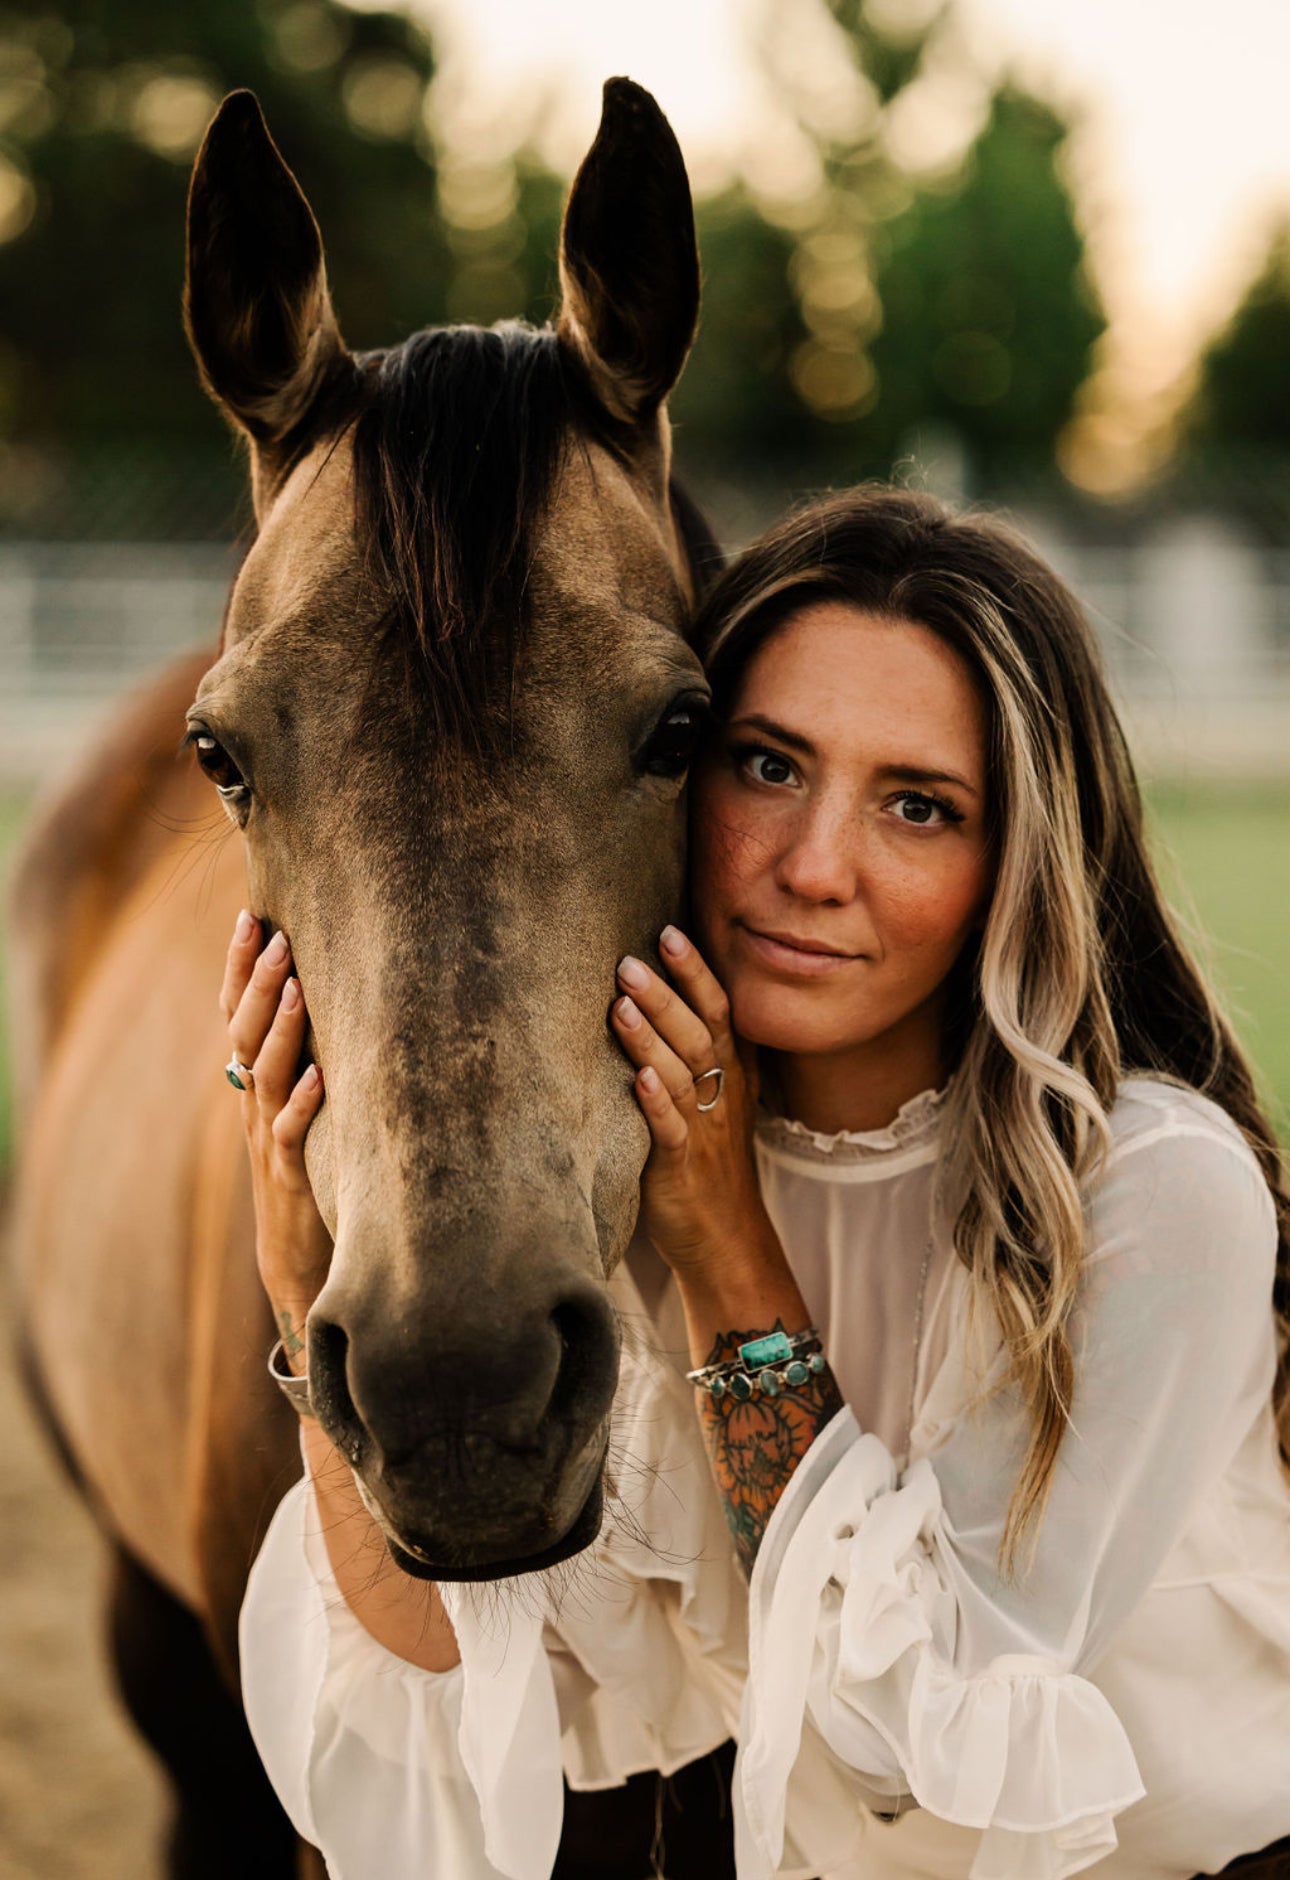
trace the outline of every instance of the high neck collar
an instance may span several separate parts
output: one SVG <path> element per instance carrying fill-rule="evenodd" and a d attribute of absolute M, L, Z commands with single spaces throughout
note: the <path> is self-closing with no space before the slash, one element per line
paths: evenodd
<path fill-rule="evenodd" d="M 764 1112 L 758 1118 L 757 1139 L 782 1149 L 804 1153 L 812 1159 L 823 1156 L 838 1160 L 852 1161 L 908 1149 L 935 1139 L 950 1087 L 948 1083 L 939 1089 L 924 1090 L 905 1102 L 890 1123 L 876 1130 L 820 1132 L 797 1120 Z"/>

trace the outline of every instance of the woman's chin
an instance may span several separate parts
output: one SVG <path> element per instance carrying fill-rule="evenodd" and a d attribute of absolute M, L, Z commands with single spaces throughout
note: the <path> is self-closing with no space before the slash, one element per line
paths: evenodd
<path fill-rule="evenodd" d="M 832 1002 L 785 988 L 782 983 L 765 989 L 755 986 L 730 988 L 731 1012 L 734 1029 L 747 1042 L 766 1049 L 793 1054 L 813 1054 L 837 1051 L 858 1040 L 853 1035 L 857 1029 L 853 1013 L 844 1015 L 831 1009 Z"/>

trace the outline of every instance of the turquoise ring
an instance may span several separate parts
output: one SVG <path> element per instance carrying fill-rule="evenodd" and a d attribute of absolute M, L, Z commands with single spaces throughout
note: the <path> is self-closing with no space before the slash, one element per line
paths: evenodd
<path fill-rule="evenodd" d="M 242 1063 L 234 1050 L 229 1062 L 224 1068 L 226 1077 L 231 1085 L 240 1092 L 248 1092 L 252 1087 L 254 1079 L 251 1068 Z"/>

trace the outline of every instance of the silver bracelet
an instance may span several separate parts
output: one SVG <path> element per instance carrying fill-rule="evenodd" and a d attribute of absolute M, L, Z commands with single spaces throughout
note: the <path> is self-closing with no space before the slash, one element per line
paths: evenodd
<path fill-rule="evenodd" d="M 757 1391 L 770 1398 L 779 1395 L 785 1387 L 800 1388 L 824 1370 L 827 1364 L 816 1327 L 810 1327 L 793 1335 L 778 1330 L 740 1344 L 737 1358 L 687 1372 L 687 1380 L 708 1392 L 716 1402 L 728 1395 L 741 1402 L 749 1401 Z"/>
<path fill-rule="evenodd" d="M 286 1359 L 284 1341 L 280 1338 L 273 1347 L 269 1355 L 267 1368 L 270 1376 L 299 1415 L 312 1417 L 316 1415 L 311 1402 L 307 1375 L 296 1375 L 286 1368 L 279 1370 L 276 1361 L 281 1353 L 285 1368 Z"/>

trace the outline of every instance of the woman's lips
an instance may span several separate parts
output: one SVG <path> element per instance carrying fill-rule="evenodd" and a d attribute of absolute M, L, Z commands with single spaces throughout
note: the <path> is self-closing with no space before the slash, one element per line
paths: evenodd
<path fill-rule="evenodd" d="M 736 931 L 747 949 L 757 960 L 776 971 L 798 977 L 820 977 L 827 976 L 853 964 L 864 956 L 823 950 L 819 943 L 805 941 L 795 942 L 786 936 L 777 936 L 754 929 L 743 923 L 736 923 Z"/>

